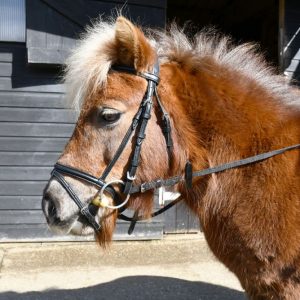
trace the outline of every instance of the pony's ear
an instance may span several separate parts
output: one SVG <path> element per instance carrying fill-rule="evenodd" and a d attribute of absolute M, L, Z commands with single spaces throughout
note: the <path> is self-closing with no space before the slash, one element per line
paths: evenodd
<path fill-rule="evenodd" d="M 151 46 L 144 35 L 141 30 L 131 23 L 130 21 L 123 17 L 118 17 L 116 21 L 116 29 L 115 36 L 118 56 L 117 63 L 124 65 L 133 66 L 137 70 L 141 71 L 143 70 L 147 70 L 149 66 L 153 65 L 155 61 L 155 53 Z"/>

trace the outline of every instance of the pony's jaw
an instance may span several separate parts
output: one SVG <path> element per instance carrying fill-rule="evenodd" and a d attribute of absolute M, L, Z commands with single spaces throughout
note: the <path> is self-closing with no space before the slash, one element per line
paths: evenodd
<path fill-rule="evenodd" d="M 81 222 L 81 221 L 77 219 L 72 225 L 72 226 L 69 233 L 73 235 L 84 236 L 91 235 L 94 233 L 94 229 L 90 226 L 85 223 L 86 222 Z M 99 222 L 97 219 L 96 217 L 96 221 Z"/>

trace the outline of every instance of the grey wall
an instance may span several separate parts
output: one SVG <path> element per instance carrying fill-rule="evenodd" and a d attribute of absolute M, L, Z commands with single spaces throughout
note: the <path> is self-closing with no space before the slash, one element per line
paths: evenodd
<path fill-rule="evenodd" d="M 53 162 L 57 159 L 73 129 L 75 119 L 72 110 L 64 109 L 63 96 L 63 85 L 59 81 L 56 71 L 40 69 L 36 70 L 27 67 L 26 44 L 0 43 L 0 50 L 0 149 L 0 239 L 9 239 L 15 237 L 26 237 L 29 233 L 34 236 L 43 235 L 46 230 L 45 221 L 42 215 L 40 202 L 42 191 L 49 177 L 49 173 Z"/>

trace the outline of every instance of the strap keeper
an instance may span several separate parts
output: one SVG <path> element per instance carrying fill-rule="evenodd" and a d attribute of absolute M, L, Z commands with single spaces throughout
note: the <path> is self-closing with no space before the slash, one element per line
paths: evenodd
<path fill-rule="evenodd" d="M 132 186 L 132 182 L 131 180 L 127 180 L 125 183 L 124 190 L 123 188 L 123 193 L 126 195 L 130 194 L 130 193 Z"/>
<path fill-rule="evenodd" d="M 89 209 L 89 205 L 87 205 L 83 207 L 80 210 L 81 214 L 87 218 L 87 219 L 96 231 L 99 231 L 101 227 L 100 224 L 97 223 L 94 217 L 90 212 Z"/>
<path fill-rule="evenodd" d="M 134 117 L 132 123 L 131 127 L 133 131 L 134 129 L 135 131 L 135 129 L 137 126 L 139 122 L 140 117 L 139 119 L 139 117 Z"/>
<path fill-rule="evenodd" d="M 127 175 L 126 176 L 128 181 L 134 181 L 136 178 L 135 174 L 134 176 L 131 176 L 129 171 L 127 171 Z"/>
<path fill-rule="evenodd" d="M 147 190 L 147 182 L 143 183 L 140 185 L 140 192 L 143 193 Z"/>
<path fill-rule="evenodd" d="M 168 148 L 172 148 L 173 146 L 173 144 L 171 134 L 171 128 L 170 119 L 168 113 L 164 113 L 163 118 L 163 132 L 165 136 L 166 142 Z"/>
<path fill-rule="evenodd" d="M 193 179 L 192 165 L 188 160 L 185 166 L 185 184 L 187 189 L 192 189 L 192 177 Z"/>
<path fill-rule="evenodd" d="M 161 179 L 157 179 L 155 182 L 155 188 L 161 188 L 163 185 L 163 180 Z"/>

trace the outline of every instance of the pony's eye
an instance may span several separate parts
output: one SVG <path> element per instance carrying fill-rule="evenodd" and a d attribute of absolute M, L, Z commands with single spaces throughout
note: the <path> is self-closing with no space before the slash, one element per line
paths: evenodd
<path fill-rule="evenodd" d="M 99 121 L 105 124 L 110 125 L 116 123 L 120 118 L 122 113 L 120 111 L 110 108 L 103 108 L 99 113 L 98 117 Z"/>

